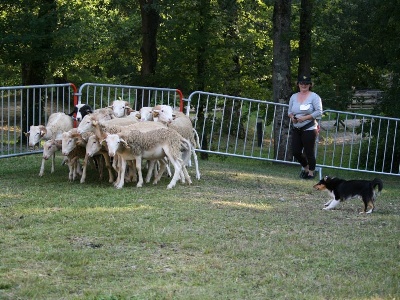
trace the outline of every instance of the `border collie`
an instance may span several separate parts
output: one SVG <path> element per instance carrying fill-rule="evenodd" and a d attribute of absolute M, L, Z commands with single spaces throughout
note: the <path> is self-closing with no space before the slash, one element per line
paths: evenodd
<path fill-rule="evenodd" d="M 76 115 L 74 119 L 79 122 L 83 119 L 84 116 L 88 114 L 93 112 L 93 111 L 90 105 L 86 104 L 77 104 L 76 106 L 75 104 L 74 110 L 68 115 L 72 117 L 75 113 Z"/>
<path fill-rule="evenodd" d="M 373 212 L 374 208 L 374 203 L 377 194 L 375 189 L 377 185 L 379 193 L 383 188 L 383 184 L 382 179 L 376 178 L 371 181 L 365 180 L 346 180 L 333 177 L 326 176 L 313 186 L 314 189 L 319 190 L 325 190 L 329 192 L 333 198 L 325 204 L 324 210 L 329 210 L 333 209 L 341 202 L 354 197 L 358 196 L 362 198 L 364 205 L 364 209 L 361 213 L 365 213 L 369 214 Z"/>

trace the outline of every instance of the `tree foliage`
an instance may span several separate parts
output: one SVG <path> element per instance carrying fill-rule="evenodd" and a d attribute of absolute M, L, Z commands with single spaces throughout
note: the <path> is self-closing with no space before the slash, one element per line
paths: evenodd
<path fill-rule="evenodd" d="M 147 83 L 142 77 L 142 23 L 140 1 L 116 0 L 42 0 L 3 0 L 0 4 L 0 29 L 2 33 L 0 44 L 0 81 L 2 85 L 22 85 L 23 64 L 40 62 L 39 72 L 43 72 L 44 82 L 71 81 L 78 85 L 84 82 L 107 82 L 140 85 Z M 186 94 L 200 88 L 209 91 L 260 99 L 272 100 L 272 60 L 273 56 L 272 23 L 273 1 L 213 0 L 178 1 L 168 0 L 152 0 L 151 8 L 160 16 L 156 40 L 157 60 L 151 82 L 155 86 L 180 88 Z M 332 0 L 313 1 L 311 32 L 311 73 L 316 84 L 314 89 L 323 97 L 325 107 L 345 108 L 351 90 L 363 88 L 374 88 L 386 91 L 394 87 L 394 79 L 399 72 L 400 1 L 359 0 L 355 1 Z M 299 64 L 299 55 L 301 0 L 292 1 L 291 51 L 291 68 L 292 78 L 296 78 Z"/>

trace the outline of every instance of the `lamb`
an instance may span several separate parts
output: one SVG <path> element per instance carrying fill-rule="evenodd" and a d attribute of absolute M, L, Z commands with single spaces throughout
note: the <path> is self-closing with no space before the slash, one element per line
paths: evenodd
<path fill-rule="evenodd" d="M 84 158 L 82 166 L 82 174 L 80 182 L 83 183 L 85 182 L 87 171 L 87 167 L 89 162 L 89 158 L 93 158 L 92 160 L 98 164 L 98 168 L 100 175 L 100 179 L 102 179 L 103 173 L 101 164 L 103 161 L 99 155 L 90 157 L 86 155 L 86 150 L 87 142 L 91 136 L 95 136 L 92 132 L 84 133 L 82 135 L 77 132 L 77 129 L 73 129 L 63 134 L 62 139 L 62 152 L 64 156 L 70 156 L 70 153 L 74 151 L 80 155 L 77 159 Z M 109 172 L 109 178 L 110 182 L 114 182 L 114 176 L 108 155 L 105 156 L 104 159 L 106 166 Z M 76 148 L 82 148 L 85 150 L 85 154 L 82 158 L 82 149 L 76 150 Z"/>
<path fill-rule="evenodd" d="M 42 140 L 48 140 L 52 139 L 56 140 L 60 140 L 62 133 L 69 130 L 73 128 L 73 122 L 72 118 L 68 115 L 62 112 L 58 112 L 50 115 L 46 126 L 42 125 L 35 126 L 33 125 L 30 126 L 30 130 L 25 134 L 29 139 L 29 147 L 32 148 Z"/>
<path fill-rule="evenodd" d="M 138 174 L 138 180 L 137 187 L 142 187 L 143 181 L 141 166 L 142 159 L 155 160 L 163 160 L 166 156 L 174 167 L 174 175 L 167 187 L 169 189 L 173 188 L 180 177 L 181 170 L 184 171 L 185 178 L 190 185 L 191 181 L 189 175 L 182 167 L 183 163 L 181 151 L 189 151 L 185 149 L 190 149 L 190 143 L 174 130 L 165 127 L 161 127 L 153 122 L 140 122 L 116 134 L 107 134 L 105 139 L 110 157 L 119 156 L 121 168 L 121 173 L 124 174 L 127 160 L 135 160 Z M 161 163 L 161 169 L 153 183 L 156 184 L 159 180 L 165 169 L 165 164 Z M 124 184 L 123 176 L 116 186 L 118 188 L 122 188 Z"/>
<path fill-rule="evenodd" d="M 128 116 L 131 110 L 130 106 L 128 101 L 120 100 L 114 100 L 111 106 L 108 106 L 113 109 L 113 114 L 114 112 L 115 117 L 119 118 Z"/>
<path fill-rule="evenodd" d="M 55 167 L 55 152 L 61 150 L 61 141 L 59 140 L 55 140 L 51 139 L 46 141 L 43 146 L 43 153 L 41 166 L 39 174 L 40 178 L 44 175 L 45 161 L 49 159 L 51 157 L 52 166 L 51 167 L 51 173 L 54 173 Z"/>
<path fill-rule="evenodd" d="M 98 138 L 93 134 L 88 138 L 86 146 L 86 154 L 85 159 L 91 157 L 95 157 L 101 155 L 102 155 L 107 169 L 108 169 L 109 175 L 109 183 L 115 182 L 114 181 L 114 175 L 110 160 L 108 153 L 101 144 Z M 81 179 L 81 183 L 83 183 L 85 179 L 87 173 L 83 172 Z M 100 174 L 100 179 L 102 176 L 102 174 Z"/>
<path fill-rule="evenodd" d="M 196 131 L 193 127 L 191 120 L 188 116 L 181 112 L 174 112 L 171 106 L 165 105 L 159 105 L 157 108 L 153 109 L 153 113 L 154 119 L 167 125 L 167 127 L 175 130 L 186 139 L 190 141 L 191 146 L 190 150 L 192 155 L 194 159 L 196 172 L 196 179 L 200 180 L 200 175 L 197 156 L 195 150 L 199 145 L 198 135 Z"/>

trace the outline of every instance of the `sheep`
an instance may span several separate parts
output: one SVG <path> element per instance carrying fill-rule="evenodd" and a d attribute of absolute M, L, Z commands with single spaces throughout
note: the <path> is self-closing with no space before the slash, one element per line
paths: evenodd
<path fill-rule="evenodd" d="M 113 183 L 114 181 L 114 175 L 110 160 L 108 153 L 104 148 L 99 141 L 99 139 L 93 134 L 88 138 L 86 146 L 86 154 L 85 159 L 91 157 L 95 157 L 99 155 L 103 156 L 106 167 L 108 169 L 109 175 L 109 183 Z M 83 183 L 85 179 L 87 173 L 83 172 L 81 179 L 81 183 Z M 100 177 L 102 177 L 101 174 Z"/>
<path fill-rule="evenodd" d="M 153 121 L 153 107 L 142 107 L 139 111 L 139 115 L 140 121 Z"/>
<path fill-rule="evenodd" d="M 71 117 L 66 114 L 62 112 L 58 112 L 50 115 L 46 126 L 42 125 L 35 126 L 33 125 L 30 126 L 30 130 L 25 134 L 29 139 L 29 147 L 34 148 L 36 144 L 40 143 L 40 140 L 61 139 L 62 133 L 69 130 L 73 128 L 73 121 Z"/>
<path fill-rule="evenodd" d="M 131 109 L 128 101 L 120 100 L 114 100 L 111 106 L 108 106 L 113 109 L 113 114 L 114 112 L 115 117 L 119 118 L 128 116 Z"/>
<path fill-rule="evenodd" d="M 41 166 L 39 174 L 40 178 L 44 175 L 45 161 L 49 159 L 51 157 L 52 166 L 51 167 L 51 173 L 54 173 L 55 167 L 55 152 L 61 150 L 61 141 L 59 140 L 55 140 L 51 139 L 46 141 L 43 146 L 43 153 Z"/>
<path fill-rule="evenodd" d="M 196 179 L 200 180 L 200 175 L 197 156 L 195 150 L 199 146 L 199 142 L 198 135 L 196 131 L 193 127 L 192 123 L 189 117 L 185 114 L 181 112 L 174 112 L 171 106 L 165 105 L 160 105 L 153 109 L 153 113 L 154 119 L 165 124 L 167 127 L 175 130 L 186 139 L 190 141 L 191 145 L 190 151 L 194 159 L 196 174 Z"/>
<path fill-rule="evenodd" d="M 85 151 L 84 157 L 77 157 L 80 158 L 84 158 L 82 166 L 82 171 L 80 183 L 84 183 L 86 178 L 87 171 L 87 167 L 89 162 L 89 157 L 98 165 L 98 169 L 100 174 L 100 179 L 102 179 L 103 174 L 102 169 L 102 165 L 100 165 L 103 161 L 99 155 L 90 157 L 86 155 L 86 149 L 87 142 L 91 136 L 95 136 L 92 132 L 84 133 L 82 135 L 78 133 L 76 128 L 66 132 L 64 132 L 62 136 L 62 152 L 64 156 L 69 156 L 71 152 L 78 148 L 83 148 Z M 109 159 L 107 162 L 108 154 L 107 157 L 103 159 L 109 172 L 110 183 L 114 181 L 114 176 Z M 79 150 L 77 153 L 81 154 L 82 150 Z"/>
<path fill-rule="evenodd" d="M 68 115 L 72 117 L 75 113 L 75 117 L 74 119 L 79 122 L 81 122 L 85 115 L 90 114 L 88 113 L 93 113 L 93 110 L 91 106 L 87 104 L 83 104 L 79 103 L 78 104 L 74 106 L 74 110 L 69 114 Z"/>
<path fill-rule="evenodd" d="M 142 159 L 155 160 L 163 160 L 166 156 L 174 167 L 174 174 L 170 183 L 168 184 L 167 189 L 173 188 L 180 177 L 183 163 L 181 151 L 190 148 L 190 143 L 175 131 L 166 127 L 161 127 L 153 122 L 140 122 L 116 134 L 107 134 L 104 142 L 107 144 L 110 157 L 118 155 L 121 162 L 121 168 L 120 172 L 124 174 L 127 160 L 135 160 L 138 174 L 138 180 L 137 187 L 142 187 L 143 183 L 143 179 L 141 169 L 141 163 Z M 157 184 L 166 166 L 161 162 L 161 170 L 152 183 Z M 123 176 L 116 186 L 116 188 L 122 188 L 124 184 Z M 190 177 L 187 172 L 183 172 L 188 183 L 191 184 Z"/>
<path fill-rule="evenodd" d="M 99 116 L 95 114 L 90 114 L 84 117 L 84 118 L 78 126 L 78 133 L 82 134 L 82 133 L 91 131 L 96 133 L 94 124 L 99 124 L 101 129 L 111 133 L 115 133 L 121 130 L 122 127 L 136 123 L 138 121 L 134 118 L 124 117 L 126 118 L 117 118 L 109 120 L 104 120 Z M 102 136 L 97 136 L 100 138 Z"/>
<path fill-rule="evenodd" d="M 101 122 L 99 116 L 93 115 L 87 115 L 84 119 L 79 125 L 77 131 L 81 134 L 85 132 L 94 132 L 99 140 L 103 140 L 105 137 L 105 133 L 115 133 L 119 132 L 124 128 L 133 124 L 137 123 L 137 119 L 128 117 L 112 119 L 107 121 Z M 119 182 L 121 175 L 119 171 L 118 161 L 118 157 L 114 157 L 113 166 L 116 171 L 117 171 L 118 175 L 117 179 L 115 182 L 116 185 Z M 135 169 L 131 167 L 129 170 L 129 178 L 135 178 L 136 174 Z M 104 149 L 106 154 L 103 155 L 108 155 L 107 149 Z M 105 158 L 106 162 L 110 160 L 110 158 Z"/>

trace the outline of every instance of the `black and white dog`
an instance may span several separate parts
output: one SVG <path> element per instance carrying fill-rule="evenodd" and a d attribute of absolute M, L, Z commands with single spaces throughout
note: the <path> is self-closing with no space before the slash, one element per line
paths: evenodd
<path fill-rule="evenodd" d="M 333 209 L 341 202 L 354 197 L 358 196 L 362 198 L 364 205 L 364 210 L 360 213 L 365 213 L 369 214 L 373 212 L 374 208 L 374 202 L 377 194 L 375 190 L 376 186 L 378 186 L 378 193 L 383 189 L 383 184 L 382 179 L 376 178 L 371 181 L 365 180 L 346 180 L 333 177 L 326 176 L 313 186 L 315 190 L 325 190 L 329 192 L 333 198 L 325 204 L 324 210 L 329 210 Z"/>
<path fill-rule="evenodd" d="M 79 122 L 84 118 L 84 116 L 88 114 L 93 112 L 93 111 L 92 107 L 87 104 L 82 104 L 78 103 L 80 104 L 75 105 L 74 110 L 68 115 L 72 117 L 75 113 L 76 115 L 74 119 Z"/>

